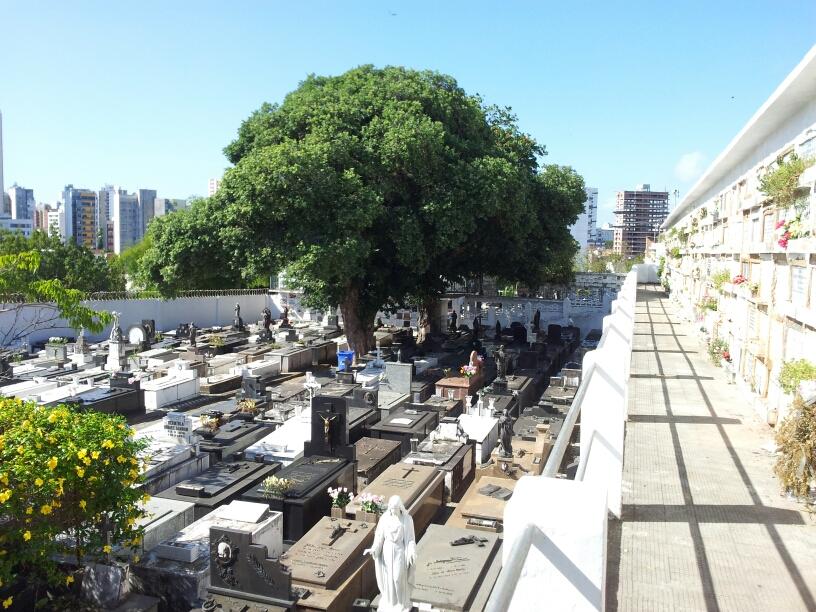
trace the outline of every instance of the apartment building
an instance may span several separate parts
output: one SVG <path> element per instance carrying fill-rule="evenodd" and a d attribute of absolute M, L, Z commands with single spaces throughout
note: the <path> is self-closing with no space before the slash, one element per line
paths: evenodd
<path fill-rule="evenodd" d="M 638 185 L 633 191 L 621 191 L 617 193 L 616 202 L 613 247 L 614 253 L 622 255 L 641 255 L 645 253 L 648 239 L 655 240 L 668 214 L 669 192 L 652 191 L 649 184 Z"/>

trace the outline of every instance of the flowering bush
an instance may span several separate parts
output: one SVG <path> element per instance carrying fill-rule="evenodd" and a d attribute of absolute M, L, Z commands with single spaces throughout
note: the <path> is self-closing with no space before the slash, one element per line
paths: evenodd
<path fill-rule="evenodd" d="M 263 490 L 263 494 L 267 497 L 283 497 L 294 486 L 294 482 L 289 479 L 281 478 L 274 476 L 270 476 L 264 480 L 262 484 Z"/>
<path fill-rule="evenodd" d="M 735 285 L 739 285 L 747 282 L 747 281 L 746 277 L 741 274 L 739 274 L 733 278 L 731 282 Z"/>
<path fill-rule="evenodd" d="M 347 487 L 342 487 L 332 488 L 328 488 L 328 492 L 332 500 L 332 506 L 336 507 L 343 508 L 349 504 L 351 500 L 351 494 Z"/>
<path fill-rule="evenodd" d="M 478 373 L 478 367 L 471 365 L 463 365 L 460 369 L 460 373 L 466 377 L 466 378 L 470 378 L 474 376 Z"/>
<path fill-rule="evenodd" d="M 779 246 L 787 250 L 789 240 L 799 238 L 806 236 L 808 232 L 804 229 L 800 215 L 797 215 L 796 217 L 790 220 L 781 220 L 776 223 L 776 229 L 780 235 L 778 242 Z"/>
<path fill-rule="evenodd" d="M 135 440 L 123 417 L 91 411 L 80 412 L 65 406 L 47 408 L 13 399 L 0 400 L 0 552 L 0 587 L 25 575 L 25 582 L 71 583 L 74 577 L 60 573 L 52 557 L 57 553 L 71 554 L 80 567 L 86 557 L 98 557 L 110 553 L 112 545 L 122 545 L 136 549 L 140 543 L 143 530 L 135 524 L 144 514 L 138 503 L 150 499 L 137 488 L 142 479 L 138 457 L 148 442 Z"/>
<path fill-rule="evenodd" d="M 57 345 L 60 344 L 67 344 L 67 339 L 63 337 L 49 337 L 47 344 Z"/>
<path fill-rule="evenodd" d="M 385 504 L 385 500 L 383 496 L 379 495 L 375 495 L 368 493 L 364 493 L 357 497 L 363 512 L 381 514 Z"/>

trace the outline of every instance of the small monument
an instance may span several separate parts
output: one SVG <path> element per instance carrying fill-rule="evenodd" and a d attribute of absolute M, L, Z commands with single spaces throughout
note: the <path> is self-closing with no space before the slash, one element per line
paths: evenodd
<path fill-rule="evenodd" d="M 120 313 L 114 311 L 110 314 L 114 317 L 108 345 L 109 351 L 107 361 L 107 369 L 112 372 L 119 372 L 127 369 L 127 362 L 126 345 L 123 338 L 122 330 L 119 324 L 120 318 Z"/>
<path fill-rule="evenodd" d="M 236 302 L 234 309 L 234 316 L 233 327 L 238 331 L 244 331 L 245 328 L 243 320 L 240 315 L 240 304 Z"/>
<path fill-rule="evenodd" d="M 416 565 L 416 547 L 413 520 L 397 494 L 389 498 L 387 509 L 378 521 L 372 547 L 364 550 L 363 554 L 370 554 L 374 559 L 377 586 L 380 592 L 380 602 L 377 610 L 384 612 L 410 612 L 412 605 L 411 593 L 414 587 L 414 577 Z"/>
<path fill-rule="evenodd" d="M 270 309 L 266 307 L 261 311 L 262 321 L 262 325 L 263 329 L 258 333 L 258 339 L 262 342 L 267 342 L 271 340 L 272 336 L 270 331 L 270 327 L 272 322 L 272 317 Z"/>

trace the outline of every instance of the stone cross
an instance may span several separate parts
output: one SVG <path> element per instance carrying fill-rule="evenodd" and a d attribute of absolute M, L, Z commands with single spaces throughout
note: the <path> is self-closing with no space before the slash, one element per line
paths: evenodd
<path fill-rule="evenodd" d="M 419 472 L 419 470 L 418 470 L 412 466 L 413 467 L 407 468 L 402 468 L 406 471 L 405 472 L 402 477 L 404 479 L 408 477 L 411 473 L 415 472 Z"/>

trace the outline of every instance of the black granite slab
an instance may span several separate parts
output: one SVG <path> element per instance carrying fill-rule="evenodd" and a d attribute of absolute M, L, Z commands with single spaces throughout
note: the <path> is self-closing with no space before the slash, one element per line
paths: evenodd
<path fill-rule="evenodd" d="M 215 508 L 238 498 L 247 490 L 258 486 L 267 477 L 276 473 L 281 467 L 281 463 L 260 463 L 244 461 L 235 462 L 219 462 L 197 476 L 184 481 L 156 494 L 157 497 L 191 502 L 195 504 L 194 514 L 196 521 Z"/>
<path fill-rule="evenodd" d="M 434 430 L 438 424 L 439 414 L 435 411 L 419 411 L 404 407 L 393 409 L 377 423 L 371 426 L 369 430 L 369 436 L 375 438 L 396 440 L 401 442 L 401 451 L 403 456 L 407 455 L 411 448 L 411 439 L 415 438 L 420 441 L 424 440 L 430 432 Z M 410 423 L 402 424 L 394 420 L 408 419 Z"/>
<path fill-rule="evenodd" d="M 322 517 L 330 514 L 331 500 L 327 488 L 340 486 L 355 490 L 356 476 L 356 463 L 343 458 L 314 455 L 309 457 L 301 457 L 279 471 L 276 476 L 294 481 L 294 487 L 282 498 L 269 498 L 265 496 L 261 486 L 254 487 L 243 494 L 242 500 L 260 503 L 267 503 L 272 510 L 283 512 L 284 539 L 292 542 L 298 540 L 316 524 Z"/>
<path fill-rule="evenodd" d="M 246 421 L 235 419 L 219 429 L 210 439 L 201 440 L 200 451 L 213 453 L 213 461 L 228 459 L 244 450 L 273 431 L 273 426 L 267 423 Z"/>
<path fill-rule="evenodd" d="M 145 410 L 140 397 L 140 390 L 128 388 L 116 388 L 98 387 L 81 393 L 77 395 L 48 404 L 48 406 L 54 406 L 58 404 L 72 404 L 84 410 L 92 410 L 105 413 L 115 413 L 133 419 L 145 414 Z"/>

